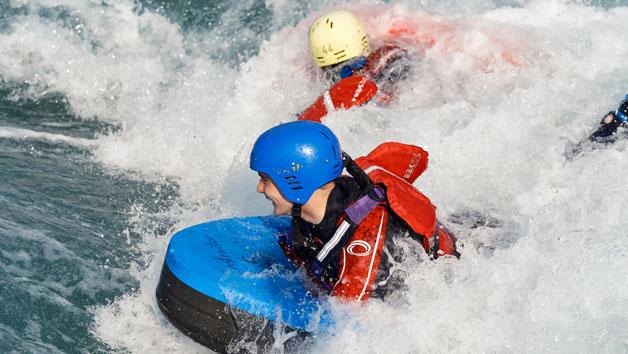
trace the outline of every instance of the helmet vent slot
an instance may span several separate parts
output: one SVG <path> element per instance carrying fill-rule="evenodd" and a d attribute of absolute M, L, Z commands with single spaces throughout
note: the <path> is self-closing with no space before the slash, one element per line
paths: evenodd
<path fill-rule="evenodd" d="M 284 178 L 284 179 L 288 181 L 287 184 L 292 187 L 289 187 L 293 190 L 303 189 L 302 188 L 300 185 L 300 181 L 296 179 L 296 176 L 289 176 Z"/>

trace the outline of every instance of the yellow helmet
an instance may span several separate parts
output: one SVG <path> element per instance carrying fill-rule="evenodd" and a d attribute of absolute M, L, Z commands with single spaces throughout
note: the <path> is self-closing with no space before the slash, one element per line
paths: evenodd
<path fill-rule="evenodd" d="M 344 10 L 335 10 L 327 13 L 318 18 L 311 27 L 309 33 L 309 40 L 310 50 L 316 63 L 321 67 L 333 65 L 358 56 L 368 56 L 371 52 L 370 46 L 366 33 L 360 20 L 351 12 Z"/>

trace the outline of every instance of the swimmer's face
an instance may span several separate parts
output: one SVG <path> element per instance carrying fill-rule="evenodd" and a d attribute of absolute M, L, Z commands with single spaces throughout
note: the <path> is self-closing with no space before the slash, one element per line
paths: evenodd
<path fill-rule="evenodd" d="M 267 199 L 271 201 L 274 207 L 274 215 L 291 215 L 293 203 L 287 200 L 279 190 L 275 184 L 269 176 L 263 173 L 259 173 L 260 177 L 257 187 L 257 192 L 264 194 Z"/>

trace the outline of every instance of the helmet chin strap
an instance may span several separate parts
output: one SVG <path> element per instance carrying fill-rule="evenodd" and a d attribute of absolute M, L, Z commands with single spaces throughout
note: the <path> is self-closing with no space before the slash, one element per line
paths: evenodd
<path fill-rule="evenodd" d="M 301 232 L 301 225 L 302 217 L 301 219 L 302 211 L 302 204 L 294 203 L 291 210 L 292 222 L 291 220 L 292 226 L 292 236 L 293 242 L 299 244 L 304 241 L 304 237 Z"/>
<path fill-rule="evenodd" d="M 291 216 L 294 218 L 301 218 L 302 210 L 302 204 L 294 203 L 293 204 L 291 211 Z"/>

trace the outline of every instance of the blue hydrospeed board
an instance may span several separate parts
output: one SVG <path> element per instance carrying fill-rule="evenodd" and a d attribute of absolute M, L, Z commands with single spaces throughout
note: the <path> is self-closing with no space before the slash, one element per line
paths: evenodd
<path fill-rule="evenodd" d="M 319 301 L 311 296 L 302 283 L 303 277 L 298 277 L 277 242 L 278 236 L 287 233 L 290 226 L 290 217 L 265 216 L 218 220 L 193 226 L 177 232 L 171 239 L 167 252 L 165 263 L 175 277 L 188 286 L 211 298 L 241 309 L 249 313 L 267 318 L 274 322 L 280 321 L 284 325 L 304 330 L 328 326 L 330 322 L 329 317 Z"/>

